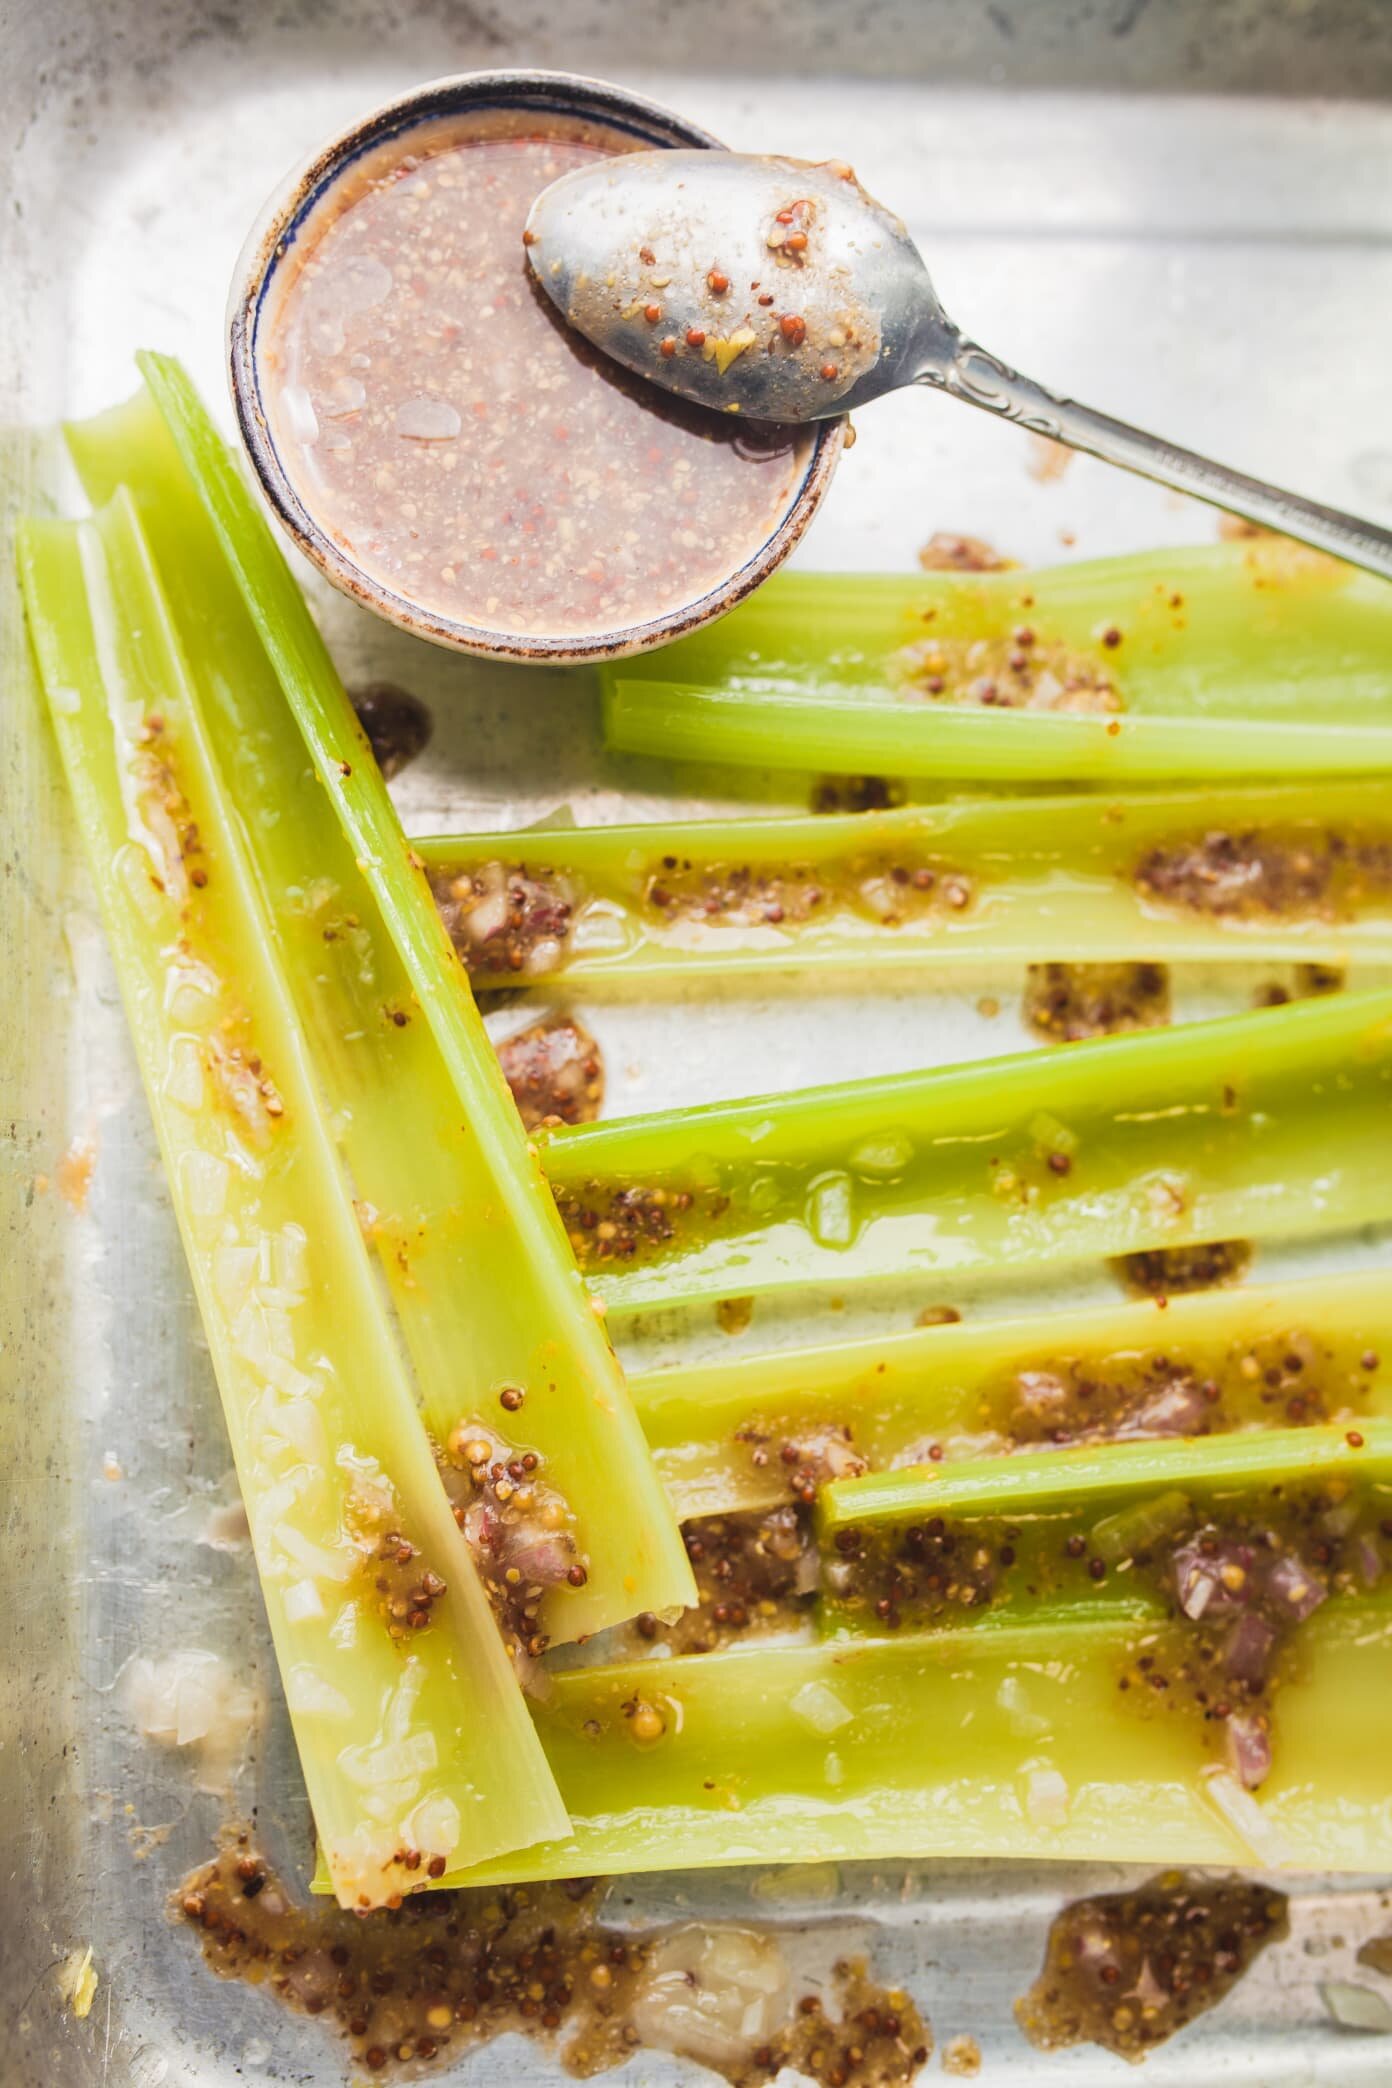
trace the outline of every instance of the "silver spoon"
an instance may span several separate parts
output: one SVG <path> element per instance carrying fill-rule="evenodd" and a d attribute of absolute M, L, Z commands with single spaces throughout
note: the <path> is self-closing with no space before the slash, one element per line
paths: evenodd
<path fill-rule="evenodd" d="M 1319 547 L 1384 576 L 1392 576 L 1392 531 L 1277 488 L 1047 391 L 961 334 L 938 301 L 924 263 L 900 220 L 869 196 L 845 165 L 689 149 L 625 154 L 570 173 L 545 189 L 532 207 L 524 237 L 536 277 L 566 320 L 609 356 L 671 392 L 713 408 L 774 422 L 804 422 L 836 416 L 910 383 L 926 384 L 1022 426 Z"/>

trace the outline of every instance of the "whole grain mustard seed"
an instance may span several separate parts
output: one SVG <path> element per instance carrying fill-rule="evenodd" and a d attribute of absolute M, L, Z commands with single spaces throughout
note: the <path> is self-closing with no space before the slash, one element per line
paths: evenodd
<path fill-rule="evenodd" d="M 666 1731 L 665 1721 L 657 1708 L 641 1699 L 635 1703 L 629 1718 L 629 1729 L 634 1739 L 640 1743 L 651 1744 L 662 1738 Z"/>

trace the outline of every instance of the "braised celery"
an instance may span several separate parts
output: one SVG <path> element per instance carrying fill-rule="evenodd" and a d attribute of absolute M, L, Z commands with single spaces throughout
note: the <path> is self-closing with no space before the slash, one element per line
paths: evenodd
<path fill-rule="evenodd" d="M 1242 1431 L 1212 1438 L 1157 1442 L 1139 1441 L 1057 1447 L 1007 1458 L 973 1458 L 878 1472 L 829 1484 L 818 1498 L 822 1534 L 908 1523 L 938 1515 L 969 1523 L 973 1518 L 1094 1523 L 1106 1505 L 1174 1490 L 1211 1496 L 1257 1488 L 1287 1488 L 1307 1480 L 1336 1476 L 1343 1486 L 1373 1482 L 1392 1496 L 1392 1420 L 1377 1419 L 1351 1430 L 1341 1424 Z"/>
<path fill-rule="evenodd" d="M 1392 1617 L 1385 1601 L 1330 1604 L 1303 1627 L 1300 1666 L 1279 1691 L 1279 1740 L 1271 1773 L 1256 1797 L 1214 1762 L 1202 1722 L 1118 1693 L 1118 1674 L 1136 1646 L 1138 1626 L 1121 1615 L 971 1627 L 889 1640 L 774 1646 L 564 1673 L 534 1716 L 572 1818 L 569 1838 L 455 1874 L 446 1883 L 485 1883 L 718 1865 L 930 1858 L 1031 1858 L 1359 1870 L 1392 1864 L 1385 1766 L 1392 1740 Z M 1183 1635 L 1172 1627 L 1149 1626 L 1144 1640 L 1158 1657 L 1171 1657 Z"/>
<path fill-rule="evenodd" d="M 447 1505 L 384 1303 L 379 1297 L 225 782 L 208 745 L 131 503 L 121 494 L 93 522 L 28 524 L 20 555 L 31 630 L 97 898 L 101 904 L 224 1405 L 280 1670 L 329 1877 L 345 1906 L 372 1907 L 423 1884 L 430 1871 L 564 1831 L 565 1816 L 466 1546 Z"/>
<path fill-rule="evenodd" d="M 1022 797 L 816 818 L 614 826 L 437 837 L 415 843 L 470 976 L 481 985 L 544 983 L 558 974 L 590 985 L 794 965 L 826 968 L 1048 959 L 1076 961 L 1313 960 L 1332 965 L 1392 959 L 1392 783 L 1384 780 L 1145 794 L 1122 798 Z"/>
<path fill-rule="evenodd" d="M 1392 1077 L 1392 992 L 1339 995 L 1237 1017 L 969 1065 L 570 1128 L 544 1134 L 543 1161 L 581 1262 L 611 1313 L 820 1283 L 836 1286 L 894 1277 L 1053 1265 L 1208 1240 L 1316 1236 L 1392 1217 L 1392 1186 L 1384 1160 Z"/>
<path fill-rule="evenodd" d="M 299 1013 L 312 1039 L 317 1073 L 413 1359 L 427 1421 L 439 1445 L 487 1440 L 495 1455 L 540 1457 L 535 1480 L 567 1525 L 526 1548 L 547 1589 L 540 1617 L 549 1638 L 576 1638 L 645 1609 L 664 1610 L 692 1600 L 691 1571 L 612 1352 L 578 1274 L 463 976 L 337 675 L 282 556 L 183 372 L 165 358 L 141 358 L 151 388 L 114 412 L 70 430 L 70 446 L 92 497 L 127 482 L 144 519 L 210 739 L 233 785 Z"/>
<path fill-rule="evenodd" d="M 1392 1605 L 1387 1592 L 1392 1494 L 1392 1421 L 1345 1428 L 1255 1430 L 1201 1442 L 1116 1444 L 879 1475 L 825 1490 L 824 1600 L 846 1606 L 875 1563 L 867 1538 L 899 1538 L 933 1630 L 904 1603 L 903 1634 L 633 1663 L 561 1676 L 537 1723 L 572 1816 L 572 1836 L 557 1848 L 504 1857 L 469 1874 L 470 1881 L 705 1863 L 1012 1856 L 1375 1868 L 1392 1854 L 1381 1762 L 1392 1733 Z M 972 1600 L 971 1576 L 999 1576 L 999 1599 Z"/>
<path fill-rule="evenodd" d="M 1378 1267 L 1364 1272 L 1173 1297 L 1162 1316 L 1150 1301 L 972 1323 L 942 1324 L 886 1337 L 660 1368 L 630 1379 L 633 1396 L 667 1490 L 682 1519 L 765 1507 L 786 1497 L 799 1472 L 818 1480 L 847 1465 L 878 1472 L 936 1455 L 949 1459 L 1111 1430 L 1183 1434 L 1286 1421 L 1392 1415 L 1392 1273 Z"/>
<path fill-rule="evenodd" d="M 1027 781 L 1351 775 L 1392 767 L 1392 725 L 1385 694 L 1392 653 L 1392 587 L 1281 539 L 1168 550 L 1043 570 L 979 575 L 779 575 L 728 617 L 652 657 L 618 662 L 605 670 L 605 732 L 611 747 L 673 759 L 857 773 Z"/>
<path fill-rule="evenodd" d="M 1251 1430 L 1205 1439 L 1118 1442 L 925 1466 L 833 1482 L 818 1499 L 822 1554 L 820 1609 L 823 1630 L 844 1634 L 962 1627 L 981 1630 L 1114 1613 L 1117 1602 L 1147 1604 L 1152 1622 L 1180 1634 L 1173 1653 L 1158 1659 L 1144 1622 L 1118 1676 L 1118 1692 L 1198 1723 L 1224 1749 L 1231 1772 L 1246 1795 L 1265 1786 L 1281 1755 L 1284 1690 L 1303 1661 L 1310 1622 L 1326 1609 L 1364 1617 L 1392 1567 L 1392 1421 L 1380 1417 L 1359 1424 Z"/>

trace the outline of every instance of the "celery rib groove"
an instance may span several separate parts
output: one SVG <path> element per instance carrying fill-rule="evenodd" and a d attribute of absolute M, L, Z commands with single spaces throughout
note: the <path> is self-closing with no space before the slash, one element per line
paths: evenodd
<path fill-rule="evenodd" d="M 1031 1858 L 1362 1870 L 1392 1862 L 1392 1833 L 1382 1765 L 1392 1738 L 1387 1605 L 1331 1605 L 1305 1627 L 1303 1668 L 1281 1688 L 1278 1758 L 1242 1833 L 1218 1803 L 1201 1724 L 1120 1709 L 1115 1677 L 1138 1628 L 1128 1619 L 1054 1620 L 1044 1627 L 975 1627 L 901 1639 L 743 1650 L 563 1674 L 536 1722 L 573 1820 L 569 1839 L 480 1866 L 448 1882 L 480 1883 L 716 1865 L 928 1858 Z M 663 1737 L 644 1747 L 629 1737 L 633 1703 L 652 1704 L 664 1721 Z"/>
<path fill-rule="evenodd" d="M 820 818 L 712 821 L 434 837 L 416 843 L 471 975 L 482 986 L 544 983 L 558 975 L 592 987 L 789 966 L 824 969 L 1021 961 L 1311 960 L 1334 965 L 1392 960 L 1392 784 L 1380 781 L 1114 796 L 988 800 Z M 489 912 L 491 889 L 512 879 L 552 919 L 558 904 L 569 914 L 565 936 L 537 933 L 511 966 Z M 1368 868 L 1340 894 L 1341 861 L 1361 848 Z M 1263 903 L 1246 897 L 1265 872 L 1271 883 Z M 1225 868 L 1215 834 L 1240 861 Z"/>
<path fill-rule="evenodd" d="M 1081 1417 L 1075 1386 L 1084 1379 L 1096 1389 L 1211 1384 L 1219 1396 L 1215 1411 L 1224 1427 L 1260 1426 L 1284 1417 L 1295 1393 L 1313 1416 L 1392 1414 L 1392 1273 L 1382 1268 L 1360 1273 L 1174 1297 L 1163 1314 L 1148 1301 L 1014 1318 L 942 1325 L 881 1338 L 669 1367 L 633 1376 L 631 1389 L 668 1493 L 682 1519 L 765 1507 L 787 1496 L 789 1468 L 778 1453 L 784 1442 L 814 1447 L 828 1430 L 845 1431 L 849 1450 L 873 1473 L 906 1463 L 933 1444 L 951 1461 L 990 1440 L 1011 1448 L 1010 1415 L 1024 1372 L 1073 1389 L 1072 1416 Z M 1274 1368 L 1279 1391 L 1273 1396 L 1266 1373 Z"/>

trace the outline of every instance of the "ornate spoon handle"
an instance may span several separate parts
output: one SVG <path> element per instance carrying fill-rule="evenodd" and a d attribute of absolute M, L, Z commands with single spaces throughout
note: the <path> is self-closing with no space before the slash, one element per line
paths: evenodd
<path fill-rule="evenodd" d="M 949 352 L 916 380 L 1038 433 L 1308 543 L 1384 577 L 1392 577 L 1392 531 L 1255 479 L 1071 400 L 1061 398 L 1006 365 L 977 344 L 954 332 L 949 337 Z"/>

